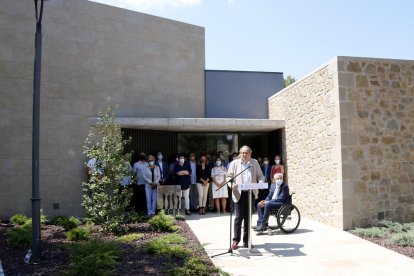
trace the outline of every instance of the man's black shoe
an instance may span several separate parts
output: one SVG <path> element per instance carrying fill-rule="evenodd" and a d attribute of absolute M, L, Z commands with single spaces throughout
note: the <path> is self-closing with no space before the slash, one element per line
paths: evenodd
<path fill-rule="evenodd" d="M 243 247 L 246 248 L 248 248 L 248 243 L 243 243 Z M 254 248 L 253 244 L 252 246 L 251 244 L 251 248 Z"/>
<path fill-rule="evenodd" d="M 253 230 L 257 232 L 262 232 L 268 229 L 266 228 L 268 227 L 261 225 L 257 226 L 259 227 L 255 227 L 257 228 Z"/>

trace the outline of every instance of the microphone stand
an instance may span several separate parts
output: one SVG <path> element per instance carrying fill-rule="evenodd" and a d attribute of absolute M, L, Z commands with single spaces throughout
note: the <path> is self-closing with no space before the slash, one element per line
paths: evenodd
<path fill-rule="evenodd" d="M 225 252 L 224 252 L 217 254 L 211 256 L 211 258 L 215 258 L 214 257 L 226 254 L 233 254 L 232 243 L 231 235 L 232 227 L 232 214 L 233 212 L 231 210 L 230 215 L 230 219 L 229 226 L 230 224 L 229 237 L 229 249 Z M 233 189 L 234 179 L 241 174 L 253 166 L 252 164 L 248 164 L 250 165 L 248 166 L 239 173 L 226 182 L 223 186 L 215 190 L 217 191 L 226 186 L 227 186 L 228 183 L 231 183 L 231 190 L 233 194 Z M 249 204 L 251 204 L 250 201 Z"/>

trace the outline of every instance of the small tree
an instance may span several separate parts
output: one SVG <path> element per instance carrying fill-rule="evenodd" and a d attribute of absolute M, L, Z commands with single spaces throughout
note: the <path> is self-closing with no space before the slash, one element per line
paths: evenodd
<path fill-rule="evenodd" d="M 295 78 L 290 75 L 289 75 L 285 78 L 284 79 L 284 87 L 286 87 L 295 82 L 296 80 Z"/>
<path fill-rule="evenodd" d="M 123 152 L 125 145 L 129 143 L 131 139 L 123 140 L 120 125 L 115 123 L 115 114 L 111 109 L 109 98 L 108 97 L 105 112 L 98 112 L 98 120 L 95 126 L 91 127 L 83 148 L 84 152 L 88 159 L 96 158 L 95 166 L 90 172 L 90 176 L 89 181 L 82 183 L 84 193 L 82 206 L 86 209 L 86 215 L 94 222 L 101 225 L 105 232 L 121 232 L 126 229 L 123 225 L 124 212 L 130 201 L 132 194 L 130 189 L 121 188 L 121 181 L 126 176 L 132 176 L 129 162 L 131 154 Z"/>

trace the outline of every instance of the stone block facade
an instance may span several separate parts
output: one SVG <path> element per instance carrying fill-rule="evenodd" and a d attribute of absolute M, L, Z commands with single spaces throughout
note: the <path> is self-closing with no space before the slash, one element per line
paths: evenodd
<path fill-rule="evenodd" d="M 205 64 L 204 28 L 179 22 L 83 0 L 55 0 L 45 2 L 43 21 L 43 55 L 42 64 L 40 138 L 40 184 L 41 204 L 47 214 L 62 213 L 79 216 L 82 212 L 81 203 L 81 183 L 85 176 L 83 165 L 85 161 L 82 152 L 82 146 L 88 131 L 90 117 L 96 117 L 97 112 L 104 109 L 106 99 L 110 96 L 112 104 L 121 106 L 117 111 L 118 117 L 163 117 L 196 118 L 205 116 L 204 70 Z M 30 213 L 31 181 L 31 166 L 32 104 L 35 14 L 33 1 L 15 0 L 4 2 L 0 11 L 0 211 L 0 219 L 4 219 L 17 212 Z M 59 203 L 60 209 L 52 210 L 53 203 Z"/>
<path fill-rule="evenodd" d="M 341 118 L 341 131 L 342 147 L 344 215 L 345 225 L 350 227 L 371 225 L 382 218 L 405 222 L 414 220 L 414 61 L 376 59 L 350 58 L 340 57 L 338 61 L 338 74 L 345 77 L 339 79 L 339 91 Z"/>
<path fill-rule="evenodd" d="M 269 98 L 270 119 L 285 119 L 284 143 L 289 184 L 296 193 L 295 201 L 304 215 L 325 223 L 344 229 L 375 224 L 380 219 L 414 222 L 414 61 L 345 57 L 338 57 L 308 76 Z"/>
<path fill-rule="evenodd" d="M 337 70 L 336 61 L 322 67 L 304 79 L 293 84 L 280 92 L 269 98 L 269 118 L 285 120 L 285 127 L 282 133 L 283 148 L 286 171 L 286 179 L 292 192 L 296 192 L 292 200 L 300 210 L 302 215 L 331 225 L 342 227 L 341 176 L 339 106 L 339 101 L 337 91 Z"/>

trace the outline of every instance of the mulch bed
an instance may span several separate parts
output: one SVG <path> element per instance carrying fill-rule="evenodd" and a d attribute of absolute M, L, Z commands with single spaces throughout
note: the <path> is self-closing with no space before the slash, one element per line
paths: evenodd
<path fill-rule="evenodd" d="M 73 242 L 67 240 L 62 227 L 51 225 L 44 225 L 41 230 L 42 246 L 42 255 L 41 260 L 37 263 L 31 262 L 27 265 L 23 260 L 28 248 L 16 248 L 8 246 L 5 239 L 4 234 L 11 226 L 10 224 L 0 223 L 0 258 L 6 275 L 59 275 L 59 271 L 63 269 L 69 265 L 69 255 L 62 245 Z M 115 275 L 163 275 L 169 269 L 176 267 L 180 267 L 184 262 L 184 260 L 159 256 L 153 256 L 140 252 L 137 248 L 144 243 L 154 238 L 169 234 L 167 233 L 159 233 L 151 231 L 147 222 L 128 225 L 130 229 L 128 233 L 139 233 L 144 234 L 142 238 L 131 243 L 122 243 L 122 247 L 124 252 L 115 271 Z M 177 224 L 181 227 L 176 233 L 186 238 L 188 242 L 185 246 L 193 252 L 192 256 L 198 257 L 207 265 L 213 267 L 214 266 L 196 237 L 185 221 L 177 220 Z M 93 236 L 100 236 L 100 238 L 107 240 L 112 240 L 116 237 L 112 235 L 102 235 L 93 231 Z"/>
<path fill-rule="evenodd" d="M 414 259 L 414 247 L 406 247 L 394 244 L 388 243 L 390 236 L 378 237 L 367 237 L 350 232 L 352 234 L 376 244 L 398 253 Z"/>

